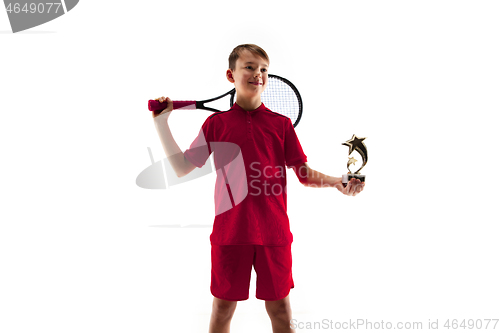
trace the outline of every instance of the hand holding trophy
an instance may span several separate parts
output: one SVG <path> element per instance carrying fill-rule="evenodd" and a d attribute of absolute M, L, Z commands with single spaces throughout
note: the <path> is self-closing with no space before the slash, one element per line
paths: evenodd
<path fill-rule="evenodd" d="M 354 173 L 350 170 L 350 165 L 352 164 L 354 165 L 357 160 L 350 156 L 347 163 L 347 167 L 349 172 L 348 174 L 342 174 L 342 183 L 345 188 L 350 179 L 354 178 L 358 179 L 362 182 L 365 182 L 365 175 L 360 175 L 359 173 L 362 168 L 366 165 L 368 156 L 367 153 L 367 149 L 363 141 L 363 140 L 367 138 L 359 138 L 354 134 L 352 138 L 341 145 L 345 145 L 349 147 L 349 155 L 354 151 L 358 152 L 361 155 L 363 162 L 362 166 Z"/>

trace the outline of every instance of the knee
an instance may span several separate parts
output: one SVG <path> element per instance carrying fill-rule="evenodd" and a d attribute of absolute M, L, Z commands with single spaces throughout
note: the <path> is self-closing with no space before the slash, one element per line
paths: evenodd
<path fill-rule="evenodd" d="M 212 308 L 212 315 L 218 320 L 226 320 L 232 318 L 233 315 L 236 307 L 236 302 L 223 301 L 219 299 L 220 300 L 214 300 Z"/>
<path fill-rule="evenodd" d="M 268 313 L 272 320 L 273 319 L 283 321 L 287 321 L 291 320 L 291 309 L 289 305 L 290 304 L 282 303 L 281 304 L 277 304 L 273 306 L 267 306 L 266 309 Z"/>

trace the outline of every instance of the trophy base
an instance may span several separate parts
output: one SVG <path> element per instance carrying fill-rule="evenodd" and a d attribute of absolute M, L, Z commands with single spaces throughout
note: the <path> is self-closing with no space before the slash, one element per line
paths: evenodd
<path fill-rule="evenodd" d="M 365 175 L 353 174 L 346 174 L 342 175 L 342 183 L 344 187 L 346 187 L 348 182 L 353 178 L 358 179 L 362 182 L 365 182 Z"/>

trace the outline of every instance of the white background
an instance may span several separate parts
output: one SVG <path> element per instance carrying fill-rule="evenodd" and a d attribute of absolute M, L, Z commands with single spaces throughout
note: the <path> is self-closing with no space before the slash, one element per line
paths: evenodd
<path fill-rule="evenodd" d="M 0 234 L 0 332 L 207 332 L 213 297 L 210 292 L 210 236 L 213 217 L 213 174 L 166 190 L 146 190 L 135 185 L 136 176 L 151 163 L 146 147 L 151 147 L 155 160 L 165 158 L 146 101 L 164 95 L 178 100 L 210 98 L 233 88 L 225 78 L 228 55 L 237 44 L 254 43 L 264 48 L 271 58 L 270 72 L 287 78 L 297 85 L 304 102 L 304 116 L 296 130 L 311 167 L 334 177 L 346 172 L 347 147 L 340 145 L 355 134 L 364 138 L 369 154 L 366 189 L 357 197 L 346 197 L 336 190 L 301 187 L 293 173 L 288 173 L 288 210 L 294 241 L 292 247 L 295 288 L 289 293 L 294 318 L 302 322 L 326 319 L 337 321 L 364 319 L 374 322 L 422 321 L 425 329 L 430 318 L 442 326 L 446 320 L 500 318 L 498 196 L 498 123 L 500 76 L 500 5 L 495 1 L 125 1 L 86 1 L 60 18 L 24 32 L 12 35 L 6 11 L 0 11 L 0 88 L 1 186 L 2 200 Z M 255 275 L 251 276 L 250 300 L 239 302 L 232 323 L 233 332 L 271 332 L 263 301 L 255 299 Z M 169 122 L 182 151 L 188 147 L 208 114 L 204 111 L 174 112 Z M 170 224 L 205 224 L 202 228 L 167 228 Z"/>

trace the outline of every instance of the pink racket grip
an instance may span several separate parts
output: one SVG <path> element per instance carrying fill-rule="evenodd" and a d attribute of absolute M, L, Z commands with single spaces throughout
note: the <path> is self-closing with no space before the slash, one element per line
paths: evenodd
<path fill-rule="evenodd" d="M 173 109 L 196 109 L 196 101 L 172 101 L 173 103 Z M 148 109 L 151 111 L 155 111 L 162 110 L 166 109 L 168 105 L 167 101 L 165 101 L 161 103 L 159 101 L 155 100 L 149 100 L 148 103 Z"/>

